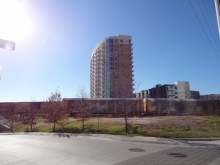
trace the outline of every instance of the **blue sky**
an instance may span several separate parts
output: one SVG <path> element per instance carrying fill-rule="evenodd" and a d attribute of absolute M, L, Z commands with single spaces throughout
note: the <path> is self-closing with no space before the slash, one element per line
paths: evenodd
<path fill-rule="evenodd" d="M 78 89 L 85 87 L 89 93 L 90 86 L 90 60 L 91 54 L 96 45 L 105 37 L 117 35 L 131 35 L 133 44 L 134 68 L 135 81 L 140 83 L 138 90 L 153 88 L 156 84 L 171 84 L 177 81 L 189 81 L 191 90 L 199 90 L 201 94 L 220 93 L 220 64 L 201 26 L 198 21 L 188 0 L 99 0 L 26 0 L 23 6 L 29 16 L 33 27 L 27 36 L 20 40 L 16 41 L 16 51 L 11 51 L 0 49 L 0 64 L 2 67 L 2 77 L 0 81 L 0 101 L 30 101 L 31 97 L 39 101 L 45 100 L 52 92 L 58 88 L 63 97 L 75 97 Z M 211 19 L 214 29 L 213 31 L 210 21 L 209 24 L 219 47 L 220 47 L 220 42 L 218 34 L 214 4 L 214 0 L 200 0 L 199 1 L 204 13 L 206 14 L 203 1 Z M 210 39 L 217 54 L 220 58 L 220 52 L 213 39 L 202 15 L 196 0 L 191 1 Z"/>

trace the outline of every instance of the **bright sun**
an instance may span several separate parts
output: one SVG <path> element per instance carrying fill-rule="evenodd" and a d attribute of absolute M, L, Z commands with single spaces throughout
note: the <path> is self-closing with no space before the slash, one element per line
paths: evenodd
<path fill-rule="evenodd" d="M 23 8 L 22 7 L 22 3 L 17 3 L 16 1 L 10 0 L 0 0 L 0 38 L 8 40 L 16 41 L 21 39 L 26 36 L 29 32 L 31 28 L 31 23 L 29 18 L 27 14 Z"/>

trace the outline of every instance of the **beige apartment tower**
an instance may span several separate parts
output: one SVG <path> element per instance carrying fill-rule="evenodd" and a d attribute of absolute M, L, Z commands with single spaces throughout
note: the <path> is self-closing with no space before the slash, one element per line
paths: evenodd
<path fill-rule="evenodd" d="M 132 38 L 131 36 L 120 35 L 108 37 L 104 39 L 97 45 L 93 51 L 91 56 L 90 69 L 90 98 L 120 98 L 124 97 L 131 98 L 133 97 L 133 80 L 134 82 L 133 75 L 133 62 L 132 41 L 131 43 Z"/>

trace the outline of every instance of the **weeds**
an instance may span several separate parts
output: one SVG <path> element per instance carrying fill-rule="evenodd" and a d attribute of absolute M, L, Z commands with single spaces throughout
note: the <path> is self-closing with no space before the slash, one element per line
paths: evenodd
<path fill-rule="evenodd" d="M 129 123 L 128 132 L 129 135 L 135 135 L 152 136 L 156 137 L 175 138 L 201 138 L 201 137 L 205 138 L 220 137 L 220 117 L 216 116 L 205 116 L 200 118 L 191 116 L 187 117 L 181 116 L 173 116 L 175 117 L 169 116 L 170 117 L 155 117 L 155 119 L 164 119 L 164 121 L 175 119 L 175 120 L 187 122 L 187 120 L 191 120 L 191 124 L 182 124 L 168 123 L 164 122 L 155 123 L 153 127 L 149 127 L 143 124 Z M 124 123 L 121 123 L 117 121 L 111 122 L 102 117 L 99 128 L 98 127 L 96 118 L 92 118 L 85 122 L 85 126 L 84 133 L 104 134 L 123 135 L 127 135 L 125 129 Z M 77 119 L 70 118 L 69 122 L 64 126 L 58 126 L 56 132 L 75 133 L 82 133 L 82 128 L 81 122 L 76 120 Z M 53 125 L 51 124 L 43 123 L 41 119 L 39 119 L 41 123 L 35 127 L 33 131 L 38 132 L 53 132 Z M 30 127 L 26 125 L 19 125 L 15 127 L 14 132 L 30 132 Z"/>

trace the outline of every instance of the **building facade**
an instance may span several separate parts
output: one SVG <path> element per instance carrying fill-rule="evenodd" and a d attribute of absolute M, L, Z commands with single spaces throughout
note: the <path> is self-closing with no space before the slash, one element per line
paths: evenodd
<path fill-rule="evenodd" d="M 190 91 L 191 97 L 191 99 L 200 99 L 200 92 L 198 91 Z"/>
<path fill-rule="evenodd" d="M 220 100 L 220 94 L 210 94 L 208 95 L 200 95 L 201 100 L 202 99 L 211 100 Z"/>
<path fill-rule="evenodd" d="M 158 84 L 154 87 L 150 89 L 146 90 L 141 90 L 140 93 L 135 95 L 137 99 L 138 98 L 161 98 L 178 99 L 190 99 L 191 97 L 189 82 L 178 81 L 173 84 L 167 84 L 161 85 L 163 84 Z"/>
<path fill-rule="evenodd" d="M 95 48 L 92 53 L 91 57 L 90 68 L 90 98 L 118 98 L 125 97 L 132 98 L 133 96 L 134 75 L 133 74 L 133 54 L 132 41 L 131 43 L 132 38 L 131 36 L 120 35 L 114 36 L 103 39 Z"/>
<path fill-rule="evenodd" d="M 161 89 L 161 93 L 160 97 L 157 98 L 170 98 L 175 99 L 176 97 L 176 88 L 174 84 L 164 84 L 163 86 L 162 84 L 160 91 Z"/>
<path fill-rule="evenodd" d="M 191 98 L 190 89 L 189 82 L 182 81 L 178 81 L 174 83 L 176 87 L 176 92 L 178 100 L 179 99 L 189 99 Z"/>

